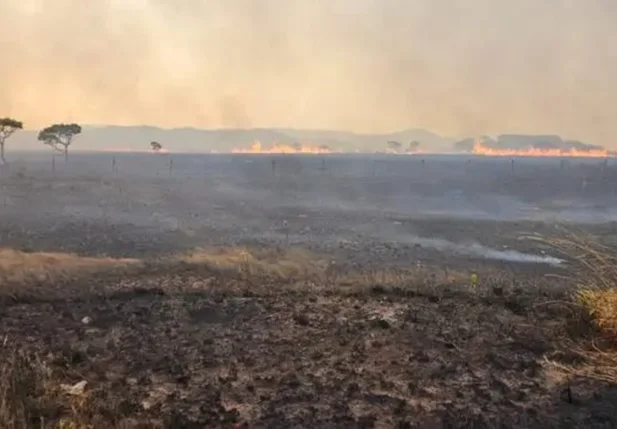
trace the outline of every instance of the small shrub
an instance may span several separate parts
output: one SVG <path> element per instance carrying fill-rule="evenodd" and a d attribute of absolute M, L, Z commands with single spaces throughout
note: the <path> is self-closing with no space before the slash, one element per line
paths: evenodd
<path fill-rule="evenodd" d="M 577 291 L 576 295 L 576 299 L 579 304 L 584 307 L 587 313 L 599 331 L 617 339 L 617 288 L 588 288 Z"/>
<path fill-rule="evenodd" d="M 602 243 L 600 238 L 583 233 L 565 231 L 564 237 L 551 239 L 539 238 L 541 242 L 550 245 L 568 260 L 568 280 L 578 287 L 573 297 L 575 305 L 584 311 L 583 318 L 578 321 L 582 327 L 588 327 L 590 322 L 598 333 L 588 332 L 587 336 L 570 338 L 563 346 L 583 359 L 583 363 L 571 364 L 551 362 L 556 366 L 567 373 L 606 382 L 617 386 L 617 254 L 614 248 L 608 247 Z"/>
<path fill-rule="evenodd" d="M 36 399 L 43 387 L 42 383 L 46 378 L 47 374 L 44 366 L 37 360 L 29 356 L 25 352 L 18 350 L 7 351 L 3 350 L 0 366 L 0 427 L 18 429 L 30 427 L 30 423 L 40 414 L 40 403 Z"/>

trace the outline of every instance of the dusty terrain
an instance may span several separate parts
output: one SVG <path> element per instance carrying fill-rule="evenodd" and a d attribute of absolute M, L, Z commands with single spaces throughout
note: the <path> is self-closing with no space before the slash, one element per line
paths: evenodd
<path fill-rule="evenodd" d="M 565 258 L 546 245 L 520 237 L 527 234 L 560 235 L 569 227 L 593 233 L 610 246 L 617 235 L 613 221 L 615 167 L 601 168 L 589 161 L 571 161 L 562 169 L 558 160 L 518 161 L 513 171 L 509 160 L 461 159 L 374 158 L 296 157 L 271 157 L 171 157 L 117 154 L 114 172 L 111 155 L 76 155 L 52 173 L 47 157 L 25 156 L 0 172 L 0 245 L 13 250 L 1 259 L 0 346 L 5 383 L 0 386 L 0 416 L 18 416 L 13 427 L 251 427 L 491 427 L 614 427 L 617 423 L 617 392 L 610 384 L 568 376 L 559 366 L 577 364 L 582 358 L 567 346 L 581 336 L 589 336 L 564 308 L 575 285 L 568 279 L 569 263 L 551 264 L 551 258 Z M 476 287 L 469 285 L 472 271 L 480 276 Z"/>

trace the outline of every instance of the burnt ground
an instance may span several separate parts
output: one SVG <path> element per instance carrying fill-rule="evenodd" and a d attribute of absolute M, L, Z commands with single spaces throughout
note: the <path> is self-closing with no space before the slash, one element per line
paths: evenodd
<path fill-rule="evenodd" d="M 86 397 L 78 406 L 70 399 L 41 403 L 31 413 L 32 426 L 64 416 L 100 427 L 158 427 L 181 428 L 224 427 L 334 427 L 561 428 L 605 428 L 617 424 L 617 390 L 605 384 L 574 379 L 571 383 L 572 404 L 567 396 L 568 379 L 545 360 L 570 363 L 580 358 L 564 349 L 563 311 L 541 303 L 555 300 L 556 296 L 507 288 L 501 296 L 483 287 L 473 292 L 465 287 L 413 285 L 403 287 L 331 288 L 304 283 L 288 284 L 259 278 L 257 285 L 205 270 L 145 275 L 93 280 L 84 293 L 81 284 L 65 285 L 55 294 L 19 299 L 1 309 L 0 330 L 7 339 L 3 355 L 13 343 L 42 358 L 55 383 L 87 382 Z"/>
<path fill-rule="evenodd" d="M 30 405 L 29 426 L 53 425 L 63 417 L 98 427 L 401 427 L 513 427 L 614 427 L 617 423 L 615 389 L 603 383 L 568 378 L 547 361 L 574 363 L 581 358 L 569 351 L 566 339 L 572 335 L 561 302 L 569 300 L 568 282 L 553 283 L 545 274 L 563 274 L 567 268 L 491 259 L 416 244 L 415 238 L 437 238 L 460 244 L 475 242 L 493 249 L 539 254 L 547 249 L 517 239 L 522 233 L 561 234 L 561 212 L 550 209 L 566 201 L 585 209 L 569 215 L 587 219 L 601 212 L 602 223 L 575 225 L 610 242 L 615 236 L 605 181 L 589 179 L 589 194 L 579 195 L 580 178 L 596 170 L 584 167 L 571 173 L 530 166 L 513 177 L 489 167 L 466 172 L 442 165 L 429 173 L 399 165 L 389 168 L 382 160 L 373 167 L 335 168 L 318 173 L 291 157 L 279 163 L 280 172 L 272 176 L 269 162 L 242 158 L 183 169 L 179 161 L 171 178 L 163 163 L 152 171 L 151 161 L 138 160 L 113 177 L 100 157 L 85 155 L 52 177 L 42 164 L 25 164 L 2 172 L 0 244 L 21 250 L 74 252 L 81 255 L 134 257 L 150 261 L 149 269 L 121 277 L 104 275 L 57 284 L 50 280 L 37 285 L 37 294 L 15 293 L 0 303 L 3 362 L 18 349 L 25 353 L 37 377 L 32 389 L 39 399 Z M 298 246 L 336 260 L 346 272 L 409 268 L 419 262 L 435 272 L 472 270 L 505 273 L 498 282 L 482 283 L 478 290 L 471 290 L 465 281 L 444 284 L 415 277 L 394 287 L 374 280 L 370 283 L 320 283 L 314 279 L 235 276 L 215 270 L 159 266 L 159 258 L 201 247 L 238 245 L 262 248 Z M 77 399 L 61 395 L 52 401 L 45 399 L 43 381 L 56 386 L 87 380 L 86 393 Z"/>

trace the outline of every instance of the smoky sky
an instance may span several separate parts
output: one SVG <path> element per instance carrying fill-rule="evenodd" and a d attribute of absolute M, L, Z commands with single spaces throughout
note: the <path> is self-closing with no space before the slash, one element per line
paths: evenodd
<path fill-rule="evenodd" d="M 413 127 L 426 128 L 445 135 L 460 136 L 514 132 L 555 133 L 617 148 L 617 3 L 613 0 L 188 0 L 0 0 L 0 75 L 3 85 L 0 95 L 0 115 L 21 118 L 29 129 L 60 121 L 103 124 L 146 124 L 163 126 L 332 128 L 363 132 L 381 132 Z"/>

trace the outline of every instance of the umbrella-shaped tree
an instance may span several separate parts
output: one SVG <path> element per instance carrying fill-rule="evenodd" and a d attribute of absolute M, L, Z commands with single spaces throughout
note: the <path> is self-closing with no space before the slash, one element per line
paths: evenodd
<path fill-rule="evenodd" d="M 65 161 L 68 160 L 68 150 L 75 136 L 81 133 L 82 129 L 78 124 L 54 124 L 40 131 L 38 136 L 38 140 L 51 147 L 55 150 L 57 150 L 63 153 L 65 158 Z"/>
<path fill-rule="evenodd" d="M 5 158 L 5 142 L 14 132 L 18 130 L 23 129 L 23 123 L 12 118 L 4 117 L 6 118 L 0 118 L 0 158 L 2 163 L 6 164 L 7 162 Z"/>

